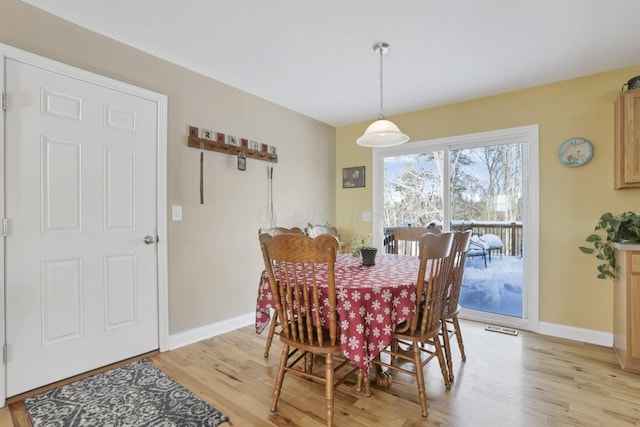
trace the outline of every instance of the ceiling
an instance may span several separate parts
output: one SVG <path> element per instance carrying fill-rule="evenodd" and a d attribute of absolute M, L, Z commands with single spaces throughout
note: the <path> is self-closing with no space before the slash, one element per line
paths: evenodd
<path fill-rule="evenodd" d="M 390 44 L 390 50 L 384 57 L 384 110 L 388 116 L 497 94 L 629 66 L 640 64 L 640 0 L 386 0 L 180 0 L 22 0 L 86 28 L 333 126 L 339 126 L 376 119 L 379 114 L 379 56 L 371 47 L 381 40 Z"/>

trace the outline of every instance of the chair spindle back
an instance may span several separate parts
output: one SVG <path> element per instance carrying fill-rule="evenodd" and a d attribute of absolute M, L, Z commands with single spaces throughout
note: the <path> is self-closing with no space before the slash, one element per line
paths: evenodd
<path fill-rule="evenodd" d="M 329 331 L 328 338 L 332 346 L 338 342 L 338 329 L 336 305 L 335 278 L 334 273 L 338 247 L 338 240 L 332 235 L 323 235 L 313 238 L 304 235 L 286 234 L 271 235 L 264 233 L 259 236 L 266 269 L 269 279 L 283 336 L 304 345 L 324 345 L 327 338 L 325 331 Z M 322 324 L 322 313 L 328 311 L 328 324 Z M 326 294 L 321 296 L 320 287 L 326 287 Z"/>
<path fill-rule="evenodd" d="M 457 312 L 461 290 L 463 276 L 467 253 L 469 249 L 472 231 L 468 230 L 463 232 L 454 232 L 454 245 L 451 256 L 452 260 L 451 272 L 445 292 L 445 300 L 443 308 L 444 312 L 452 314 Z"/>
<path fill-rule="evenodd" d="M 397 227 L 393 229 L 394 243 L 394 253 L 396 254 L 418 256 L 420 252 L 420 239 L 425 233 L 440 234 L 441 230 L 437 228 L 417 227 Z"/>
<path fill-rule="evenodd" d="M 444 232 L 439 234 L 426 233 L 420 240 L 420 264 L 416 286 L 416 294 L 418 309 L 412 318 L 410 325 L 410 331 L 413 336 L 418 330 L 420 334 L 424 335 L 436 330 L 439 326 L 444 301 L 444 294 L 451 268 L 451 252 L 453 245 L 453 232 Z"/>

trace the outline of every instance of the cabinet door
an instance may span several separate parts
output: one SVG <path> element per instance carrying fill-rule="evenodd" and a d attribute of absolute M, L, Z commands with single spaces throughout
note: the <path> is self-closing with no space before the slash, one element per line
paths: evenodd
<path fill-rule="evenodd" d="M 632 252 L 630 254 L 628 299 L 627 307 L 628 319 L 628 346 L 629 356 L 636 363 L 640 361 L 640 252 Z"/>
<path fill-rule="evenodd" d="M 615 189 L 633 187 L 640 187 L 640 89 L 622 92 L 616 102 L 615 111 Z"/>

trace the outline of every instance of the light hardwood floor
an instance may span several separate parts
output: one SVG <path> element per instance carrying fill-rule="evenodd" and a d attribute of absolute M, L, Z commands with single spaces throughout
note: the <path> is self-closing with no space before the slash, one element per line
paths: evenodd
<path fill-rule="evenodd" d="M 640 426 L 640 375 L 628 373 L 621 370 L 611 349 L 523 332 L 517 337 L 484 331 L 484 325 L 463 320 L 462 325 L 467 361 L 462 363 L 455 342 L 453 347 L 455 381 L 450 390 L 445 390 L 438 363 L 429 363 L 425 369 L 429 409 L 429 418 L 421 418 L 416 385 L 406 376 L 394 374 L 391 388 L 384 391 L 372 386 L 373 397 L 369 398 L 355 391 L 354 380 L 338 386 L 335 397 L 336 402 L 335 425 L 340 426 L 570 426 Z M 149 359 L 170 376 L 231 418 L 221 427 L 260 426 L 325 426 L 324 386 L 291 376 L 286 376 L 276 415 L 270 412 L 271 397 L 281 346 L 276 336 L 269 358 L 263 358 L 266 333 L 257 336 L 251 326 L 172 351 L 150 355 Z M 0 410 L 0 426 L 30 426 L 22 401 L 11 402 Z"/>

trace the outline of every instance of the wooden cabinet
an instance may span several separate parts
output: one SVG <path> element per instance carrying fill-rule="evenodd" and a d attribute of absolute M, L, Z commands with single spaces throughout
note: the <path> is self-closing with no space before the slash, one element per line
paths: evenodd
<path fill-rule="evenodd" d="M 615 251 L 616 260 L 620 269 L 618 280 L 614 284 L 614 350 L 623 369 L 640 373 L 640 245 L 618 245 Z"/>
<path fill-rule="evenodd" d="M 640 89 L 635 89 L 621 92 L 615 104 L 615 116 L 614 175 L 615 189 L 640 187 Z"/>

